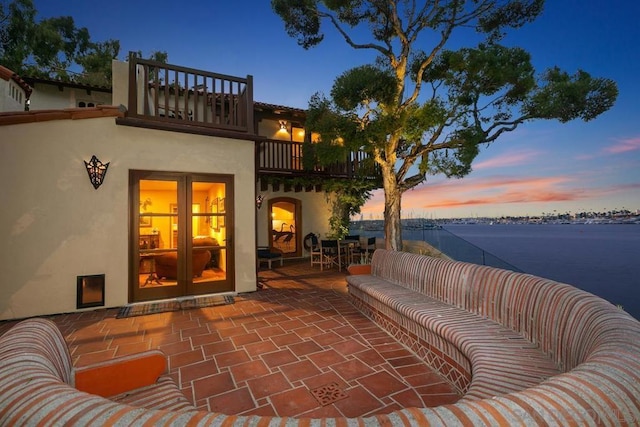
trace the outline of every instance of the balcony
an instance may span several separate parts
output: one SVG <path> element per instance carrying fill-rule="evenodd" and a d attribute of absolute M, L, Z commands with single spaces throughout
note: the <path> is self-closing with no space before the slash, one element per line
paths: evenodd
<path fill-rule="evenodd" d="M 373 166 L 369 155 L 363 152 L 350 152 L 342 162 L 327 166 L 317 165 L 308 169 L 303 166 L 302 143 L 262 138 L 256 134 L 257 127 L 254 108 L 252 76 L 241 78 L 138 58 L 134 53 L 129 55 L 127 112 L 124 118 L 116 119 L 119 124 L 148 128 L 256 141 L 256 164 L 259 177 L 296 178 L 294 177 L 352 179 L 356 177 L 375 179 L 379 175 Z M 304 110 L 296 110 L 303 122 Z"/>
<path fill-rule="evenodd" d="M 327 166 L 316 165 L 310 168 L 305 168 L 303 164 L 303 145 L 297 142 L 269 139 L 258 140 L 256 146 L 256 163 L 259 175 L 263 178 L 267 176 L 284 178 L 288 177 L 327 178 L 352 179 L 359 177 L 375 180 L 379 175 L 369 154 L 359 151 L 349 152 L 344 161 Z"/>
<path fill-rule="evenodd" d="M 205 134 L 215 134 L 244 139 L 254 139 L 253 114 L 253 89 L 252 76 L 241 78 L 146 60 L 131 54 L 129 60 L 128 110 L 123 124 L 130 124 L 154 128 Z"/>

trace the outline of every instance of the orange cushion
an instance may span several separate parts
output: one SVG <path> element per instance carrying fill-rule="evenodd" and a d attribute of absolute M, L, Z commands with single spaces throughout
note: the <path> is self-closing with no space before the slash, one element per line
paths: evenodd
<path fill-rule="evenodd" d="M 347 269 L 350 275 L 366 275 L 371 274 L 371 265 L 369 264 L 352 264 L 347 267 Z"/>
<path fill-rule="evenodd" d="M 138 355 L 117 359 L 96 365 L 79 368 L 75 371 L 75 387 L 79 390 L 105 397 L 109 397 L 132 390 L 154 384 L 166 370 L 166 357 L 159 352 L 145 353 L 142 356 Z"/>

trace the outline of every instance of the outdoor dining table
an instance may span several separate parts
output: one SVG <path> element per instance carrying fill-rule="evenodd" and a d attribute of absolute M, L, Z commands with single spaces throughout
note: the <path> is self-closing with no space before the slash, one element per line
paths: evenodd
<path fill-rule="evenodd" d="M 361 246 L 360 237 L 358 234 L 353 236 L 346 236 L 343 240 L 339 241 L 343 243 L 340 245 L 346 249 L 346 259 L 348 264 L 352 264 L 354 260 L 353 259 L 353 255 L 354 251 L 359 249 Z"/>

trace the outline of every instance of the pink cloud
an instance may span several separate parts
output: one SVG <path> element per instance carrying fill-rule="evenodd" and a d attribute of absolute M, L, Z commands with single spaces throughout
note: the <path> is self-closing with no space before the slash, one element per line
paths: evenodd
<path fill-rule="evenodd" d="M 625 192 L 632 191 L 640 189 L 640 183 L 632 183 L 628 184 L 623 184 L 615 186 L 612 186 L 606 189 L 602 189 L 602 193 L 617 192 Z"/>
<path fill-rule="evenodd" d="M 424 208 L 461 207 L 459 206 L 482 205 L 506 204 L 517 203 L 541 203 L 571 201 L 579 200 L 589 198 L 589 196 L 583 193 L 577 193 L 573 191 L 542 191 L 538 192 L 518 191 L 513 191 L 496 195 L 470 199 L 450 200 L 439 200 L 423 205 Z"/>
<path fill-rule="evenodd" d="M 634 138 L 618 139 L 615 143 L 606 147 L 602 148 L 599 152 L 595 153 L 584 153 L 580 154 L 575 157 L 576 160 L 590 160 L 598 158 L 604 153 L 605 154 L 613 155 L 633 151 L 640 150 L 640 137 L 636 137 Z"/>
<path fill-rule="evenodd" d="M 616 144 L 605 148 L 604 152 L 611 154 L 616 154 L 623 153 L 631 151 L 640 150 L 640 137 L 634 137 L 636 138 L 631 138 L 619 140 Z"/>
<path fill-rule="evenodd" d="M 544 205 L 548 203 L 594 200 L 603 197 L 608 197 L 616 193 L 626 194 L 640 190 L 640 183 L 631 183 L 601 187 L 584 187 L 584 179 L 578 176 L 520 177 L 522 176 L 493 176 L 480 178 L 450 179 L 424 184 L 403 194 L 402 207 L 403 212 L 414 210 L 424 210 L 460 208 L 475 206 L 481 206 L 519 204 L 536 204 Z M 384 193 L 378 189 L 363 209 L 363 214 L 381 216 L 384 211 Z"/>
<path fill-rule="evenodd" d="M 529 163 L 541 154 L 540 152 L 533 150 L 522 150 L 524 151 L 506 153 L 481 162 L 478 162 L 473 165 L 474 170 L 493 168 L 517 166 Z"/>
<path fill-rule="evenodd" d="M 432 208 L 513 203 L 534 203 L 578 200 L 590 197 L 584 190 L 565 188 L 566 184 L 571 182 L 571 178 L 563 176 L 541 177 L 494 176 L 485 178 L 473 180 L 447 181 L 429 186 L 422 187 L 419 194 L 412 194 L 410 198 L 405 198 L 406 204 L 422 208 Z"/>

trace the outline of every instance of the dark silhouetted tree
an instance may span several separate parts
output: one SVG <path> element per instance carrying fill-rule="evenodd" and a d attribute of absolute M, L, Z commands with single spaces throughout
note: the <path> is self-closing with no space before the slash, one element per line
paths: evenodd
<path fill-rule="evenodd" d="M 112 68 L 112 60 L 118 58 L 121 43 L 117 40 L 109 40 L 102 42 L 91 41 L 88 29 L 76 27 L 73 18 L 69 16 L 47 18 L 36 22 L 36 11 L 32 0 L 0 0 L 0 64 L 23 76 L 47 78 L 99 86 L 111 86 Z M 165 63 L 167 62 L 167 52 L 151 52 L 150 58 Z"/>

